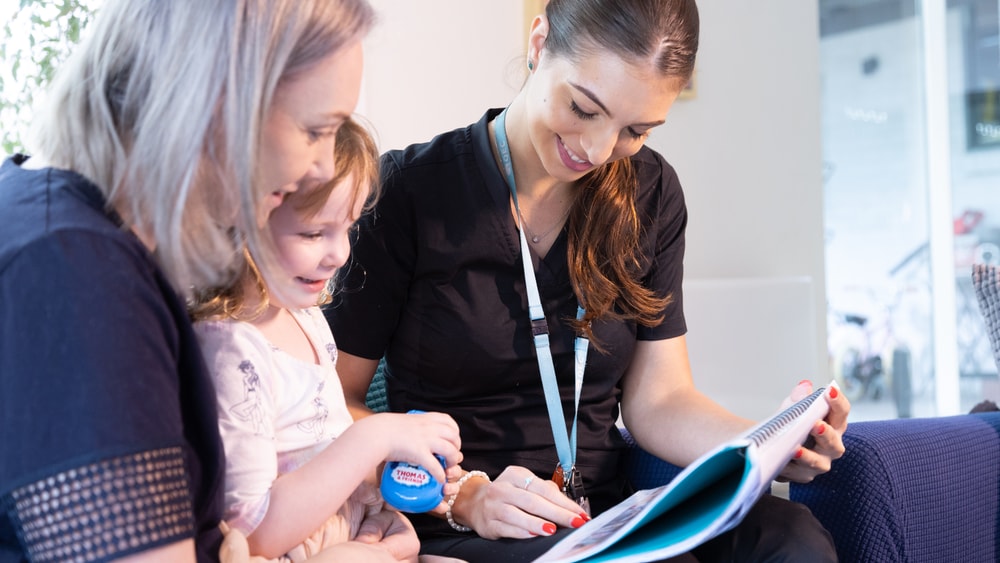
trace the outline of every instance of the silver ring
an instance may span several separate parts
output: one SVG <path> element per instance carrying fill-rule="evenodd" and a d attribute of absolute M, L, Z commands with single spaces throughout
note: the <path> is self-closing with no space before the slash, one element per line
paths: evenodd
<path fill-rule="evenodd" d="M 526 478 L 525 479 L 523 486 L 524 489 L 527 490 L 531 483 L 534 479 L 534 476 L 530 476 Z"/>

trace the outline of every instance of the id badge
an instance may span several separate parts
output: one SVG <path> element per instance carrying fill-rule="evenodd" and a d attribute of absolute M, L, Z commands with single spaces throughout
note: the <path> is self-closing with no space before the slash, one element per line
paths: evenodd
<path fill-rule="evenodd" d="M 561 466 L 557 465 L 553 475 L 552 479 L 563 492 L 568 497 L 578 503 L 582 510 L 589 516 L 591 515 L 590 505 L 589 500 L 585 493 L 581 474 L 574 465 L 572 468 L 568 479 Z"/>

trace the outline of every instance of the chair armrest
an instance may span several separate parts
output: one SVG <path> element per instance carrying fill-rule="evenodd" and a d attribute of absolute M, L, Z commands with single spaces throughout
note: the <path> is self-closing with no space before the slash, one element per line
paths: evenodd
<path fill-rule="evenodd" d="M 851 423 L 844 437 L 846 454 L 834 463 L 830 472 L 818 477 L 810 484 L 791 484 L 790 499 L 807 505 L 832 535 L 841 560 L 891 562 L 998 561 L 1000 531 L 998 513 L 1000 509 L 1000 412 L 944 417 Z"/>
<path fill-rule="evenodd" d="M 623 467 L 626 475 L 636 490 L 649 489 L 669 483 L 675 476 L 681 472 L 681 468 L 648 453 L 638 446 L 636 442 L 627 429 L 620 427 L 619 430 L 629 447 L 624 456 Z"/>

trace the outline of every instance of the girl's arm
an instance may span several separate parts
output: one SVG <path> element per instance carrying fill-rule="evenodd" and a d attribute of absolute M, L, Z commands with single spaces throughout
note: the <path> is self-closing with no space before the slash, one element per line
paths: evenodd
<path fill-rule="evenodd" d="M 263 520 L 248 538 L 251 553 L 271 558 L 280 556 L 299 543 L 337 511 L 360 484 L 385 460 L 399 460 L 422 465 L 440 482 L 446 482 L 445 471 L 435 457 L 435 453 L 445 456 L 449 467 L 457 466 L 461 459 L 457 425 L 449 416 L 438 413 L 412 415 L 381 413 L 357 421 L 330 445 L 302 467 L 275 480 L 270 491 L 268 508 Z"/>

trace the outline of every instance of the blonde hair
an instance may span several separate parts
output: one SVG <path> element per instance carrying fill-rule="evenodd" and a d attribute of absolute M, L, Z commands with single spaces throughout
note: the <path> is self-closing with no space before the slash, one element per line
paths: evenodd
<path fill-rule="evenodd" d="M 374 22 L 374 12 L 367 0 L 107 0 L 99 10 L 90 34 L 57 75 L 34 126 L 33 151 L 53 166 L 76 171 L 95 183 L 126 224 L 153 240 L 155 256 L 178 292 L 186 296 L 202 288 L 223 285 L 244 267 L 242 249 L 262 247 L 255 218 L 261 199 L 276 187 L 258 185 L 256 164 L 263 121 L 277 86 L 366 34 Z M 240 211 L 234 222 L 233 209 Z"/>
<path fill-rule="evenodd" d="M 349 209 L 354 209 L 360 197 L 366 199 L 363 212 L 369 211 L 374 205 L 380 194 L 378 166 L 379 155 L 376 142 L 367 128 L 353 118 L 344 122 L 336 132 L 334 155 L 334 175 L 331 180 L 313 189 L 304 191 L 300 190 L 287 195 L 282 205 L 290 205 L 302 216 L 308 218 L 320 212 L 327 202 L 333 190 L 338 188 L 353 173 L 352 196 L 349 201 Z M 267 308 L 269 301 L 267 285 L 250 251 L 244 250 L 246 264 L 235 282 L 228 286 L 195 293 L 190 312 L 193 319 L 224 318 L 246 321 L 255 319 Z M 317 305 L 325 305 L 331 301 L 330 287 L 321 294 Z"/>

